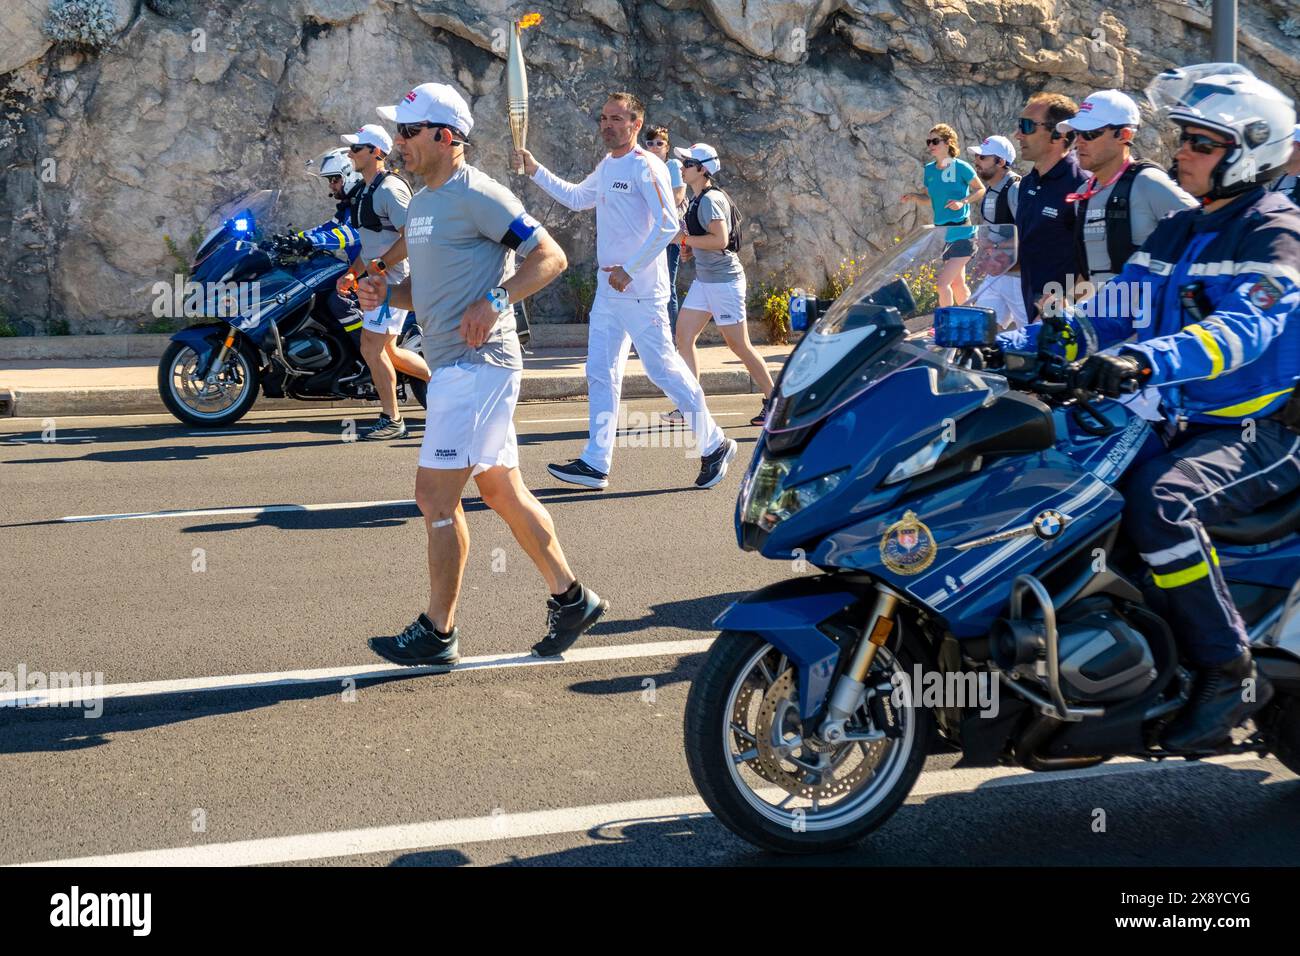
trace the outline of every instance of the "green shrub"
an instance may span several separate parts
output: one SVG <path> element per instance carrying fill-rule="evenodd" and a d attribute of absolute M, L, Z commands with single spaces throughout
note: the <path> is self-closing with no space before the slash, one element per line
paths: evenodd
<path fill-rule="evenodd" d="M 567 297 L 574 310 L 576 320 L 580 323 L 589 323 L 590 313 L 594 300 L 596 289 L 596 280 L 590 273 L 584 270 L 575 270 L 567 272 L 565 278 Z"/>

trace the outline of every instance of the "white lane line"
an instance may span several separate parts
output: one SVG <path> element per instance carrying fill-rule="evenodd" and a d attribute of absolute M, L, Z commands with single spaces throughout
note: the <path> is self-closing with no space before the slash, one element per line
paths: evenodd
<path fill-rule="evenodd" d="M 85 522 L 186 517 L 242 515 L 258 515 L 267 513 L 324 511 L 357 508 L 405 505 L 415 506 L 415 499 L 325 503 L 302 505 L 298 504 L 188 510 L 170 510 L 153 512 L 66 516 L 56 519 L 62 522 Z"/>
<path fill-rule="evenodd" d="M 165 867 L 190 866 L 252 866 L 406 851 L 570 833 L 710 816 L 703 800 L 695 795 L 510 814 L 506 814 L 238 841 L 19 864 L 23 866 L 142 866 Z M 1038 773 L 993 768 L 984 770 L 938 771 L 923 773 L 912 795 L 930 795 L 970 793 L 987 786 L 1009 787 L 1031 782 L 1051 782 L 1096 776 L 1087 770 Z M 1235 764 L 1258 758 L 1242 755 L 1190 763 L 1182 762 L 1159 764 L 1165 770 L 1215 764 Z M 1110 774 L 1130 773 L 1147 767 L 1145 763 L 1115 766 Z"/>
<path fill-rule="evenodd" d="M 377 663 L 333 668 L 217 676 L 95 686 L 59 688 L 50 690 L 19 690 L 0 692 L 0 708 L 72 705 L 110 699 L 209 691 L 248 689 L 288 685 L 338 682 L 346 678 L 359 679 L 393 676 L 398 673 L 417 676 L 442 672 L 434 667 L 406 667 L 394 664 Z M 458 671 L 634 659 L 665 656 L 680 656 L 707 651 L 714 638 L 574 648 L 557 658 L 537 658 L 526 652 L 463 658 L 452 670 Z"/>
<path fill-rule="evenodd" d="M 520 425 L 529 424 L 589 422 L 589 417 L 586 416 L 578 418 L 531 419 L 518 419 L 516 423 Z M 711 414 L 713 418 L 726 417 L 739 417 L 749 414 L 744 412 L 716 412 Z"/>
<path fill-rule="evenodd" d="M 258 430 L 240 430 L 190 432 L 187 434 L 191 437 L 228 436 L 264 434 L 268 434 L 273 431 L 270 429 L 262 429 Z"/>
<path fill-rule="evenodd" d="M 72 444 L 96 440 L 99 436 L 91 435 L 79 435 L 63 438 L 55 438 L 48 441 L 38 437 L 30 438 L 12 438 L 4 440 L 6 444 L 26 445 L 53 444 Z"/>

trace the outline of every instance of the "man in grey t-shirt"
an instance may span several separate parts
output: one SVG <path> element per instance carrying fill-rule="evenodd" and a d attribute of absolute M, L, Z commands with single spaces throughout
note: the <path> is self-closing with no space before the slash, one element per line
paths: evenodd
<path fill-rule="evenodd" d="M 1077 132 L 1076 149 L 1080 166 L 1092 175 L 1077 197 L 1078 222 L 1086 261 L 1079 264 L 1094 288 L 1112 280 L 1122 269 L 1129 256 L 1149 238 L 1159 220 L 1174 211 L 1199 205 L 1198 201 L 1175 184 L 1164 171 L 1154 165 L 1136 168 L 1130 147 L 1141 117 L 1135 101 L 1116 89 L 1093 93 L 1082 102 L 1078 114 L 1056 126 L 1059 133 Z M 1126 251 L 1120 262 L 1112 261 L 1111 248 L 1116 238 L 1108 235 L 1107 208 L 1116 188 L 1130 176 L 1127 216 L 1128 234 L 1120 237 L 1118 247 Z"/>
<path fill-rule="evenodd" d="M 366 124 L 355 132 L 341 137 L 349 146 L 350 160 L 366 184 L 353 200 L 351 220 L 361 239 L 361 251 L 340 282 L 340 293 L 345 293 L 345 283 L 367 271 L 389 271 L 391 282 L 399 282 L 409 274 L 404 254 L 397 254 L 411 193 L 406 183 L 386 168 L 386 159 L 392 150 L 392 141 L 387 131 L 378 124 Z M 430 371 L 418 353 L 396 347 L 409 311 L 382 305 L 363 314 L 360 348 L 369 368 L 381 408 L 379 422 L 358 434 L 361 440 L 405 439 L 407 430 L 396 401 L 397 370 L 426 381 Z"/>
<path fill-rule="evenodd" d="M 520 480 L 513 414 L 519 395 L 522 367 L 511 304 L 543 289 L 568 266 L 564 252 L 510 191 L 463 161 L 473 120 L 463 96 L 446 84 L 426 83 L 410 91 L 397 106 L 379 108 L 380 115 L 398 125 L 397 145 L 407 168 L 425 183 L 409 205 L 405 237 L 412 277 L 389 291 L 384 275 L 364 279 L 357 292 L 363 307 L 374 308 L 388 296 L 397 308 L 415 308 L 424 333 L 424 349 L 432 370 L 415 497 L 427 527 L 430 592 L 427 609 L 398 636 L 370 639 L 371 649 L 396 664 L 451 667 L 459 660 L 455 617 L 460 584 L 468 554 L 469 532 L 460 500 L 465 484 L 474 477 L 483 502 L 500 515 L 549 586 L 547 635 L 532 648 L 537 656 L 554 656 L 566 650 L 609 609 L 607 603 L 577 581 L 565 559 L 550 515 Z M 516 252 L 524 258 L 519 269 L 513 268 Z"/>

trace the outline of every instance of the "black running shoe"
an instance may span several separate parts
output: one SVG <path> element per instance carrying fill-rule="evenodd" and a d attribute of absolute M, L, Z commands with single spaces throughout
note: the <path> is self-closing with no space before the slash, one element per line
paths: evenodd
<path fill-rule="evenodd" d="M 445 639 L 439 637 L 426 614 L 422 614 L 397 637 L 378 637 L 369 639 L 369 645 L 377 654 L 394 663 L 406 666 L 440 666 L 449 669 L 459 661 L 457 628 L 453 627 Z"/>
<path fill-rule="evenodd" d="M 404 419 L 393 420 L 381 412 L 378 420 L 374 425 L 362 430 L 359 435 L 359 440 L 366 441 L 401 439 L 408 437 L 408 430 Z"/>
<path fill-rule="evenodd" d="M 607 612 L 609 605 L 590 589 L 583 587 L 579 597 L 571 603 L 562 605 L 553 597 L 547 600 L 547 616 L 548 634 L 532 648 L 532 655 L 539 657 L 551 657 L 561 654 L 572 646 L 583 633 L 594 624 Z"/>
<path fill-rule="evenodd" d="M 579 458 L 565 464 L 548 464 L 548 472 L 554 477 L 563 481 L 594 489 L 602 489 L 608 487 L 608 474 L 598 471 Z"/>
<path fill-rule="evenodd" d="M 770 412 L 771 404 L 771 399 L 769 398 L 764 400 L 758 413 L 750 421 L 751 425 L 761 426 L 765 425 L 768 416 Z"/>
<path fill-rule="evenodd" d="M 702 457 L 700 471 L 695 483 L 696 487 L 703 489 L 710 488 L 721 482 L 725 477 L 729 464 L 736 454 L 738 447 L 736 441 L 725 437 L 723 443 L 711 453 Z"/>

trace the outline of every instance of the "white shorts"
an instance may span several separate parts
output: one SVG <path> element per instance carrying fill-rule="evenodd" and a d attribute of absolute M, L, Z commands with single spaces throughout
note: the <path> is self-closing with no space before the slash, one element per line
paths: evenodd
<path fill-rule="evenodd" d="M 513 415 L 520 393 L 522 371 L 489 364 L 456 364 L 435 369 L 428 384 L 426 421 L 419 458 L 420 468 L 459 469 L 472 467 L 474 476 L 498 465 L 513 468 L 518 467 L 518 450 Z"/>
<path fill-rule="evenodd" d="M 1004 274 L 987 278 L 977 291 L 966 304 L 970 306 L 978 306 L 992 309 L 996 315 L 999 329 L 1021 329 L 1028 325 L 1019 274 Z"/>
<path fill-rule="evenodd" d="M 719 326 L 743 323 L 746 319 L 746 279 L 742 276 L 732 281 L 712 283 L 694 280 L 679 308 L 697 310 L 711 313 L 714 321 Z"/>
<path fill-rule="evenodd" d="M 363 312 L 362 329 L 377 333 L 396 335 L 400 334 L 408 314 L 408 310 L 404 309 L 390 308 L 386 319 L 380 319 L 384 311 L 382 306 L 377 309 Z"/>

